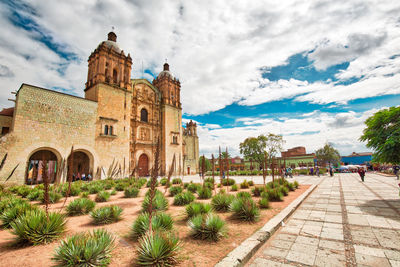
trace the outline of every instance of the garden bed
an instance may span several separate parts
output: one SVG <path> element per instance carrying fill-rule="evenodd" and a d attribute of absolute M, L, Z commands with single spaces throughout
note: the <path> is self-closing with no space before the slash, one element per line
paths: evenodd
<path fill-rule="evenodd" d="M 119 192 L 110 198 L 108 202 L 96 203 L 96 207 L 112 205 L 117 205 L 123 209 L 123 216 L 121 221 L 110 224 L 98 226 L 93 225 L 89 215 L 84 215 L 67 218 L 67 230 L 63 238 L 50 244 L 24 247 L 16 247 L 12 246 L 14 236 L 6 229 L 0 230 L 0 250 L 1 266 L 50 266 L 54 264 L 51 259 L 54 254 L 54 250 L 59 246 L 61 240 L 68 236 L 89 230 L 104 228 L 116 236 L 115 248 L 113 252 L 110 266 L 131 266 L 135 264 L 136 258 L 136 250 L 139 242 L 130 239 L 130 231 L 133 223 L 140 213 L 142 208 L 141 205 L 147 188 L 141 188 L 138 198 L 124 198 L 124 192 Z M 309 185 L 300 185 L 298 189 L 292 192 L 280 202 L 270 202 L 271 209 L 260 209 L 260 219 L 254 223 L 243 222 L 232 219 L 231 212 L 217 213 L 227 224 L 227 235 L 218 242 L 195 240 L 189 235 L 190 230 L 187 224 L 186 218 L 184 214 L 185 206 L 173 206 L 173 197 L 167 196 L 170 205 L 166 213 L 172 215 L 174 222 L 174 229 L 179 235 L 181 243 L 181 249 L 179 253 L 180 266 L 212 266 L 220 260 L 247 238 L 260 228 L 271 218 L 287 206 L 307 189 Z M 64 197 L 60 202 L 51 205 L 50 210 L 58 212 L 63 205 Z M 71 197 L 67 200 L 67 204 L 74 199 L 79 197 Z M 210 202 L 211 198 L 207 200 L 195 200 L 199 202 Z M 164 187 L 157 187 L 160 191 L 164 192 Z M 94 201 L 95 194 L 88 196 Z M 251 189 L 242 189 L 239 191 L 251 191 Z M 258 201 L 259 197 L 253 197 L 253 199 Z M 228 192 L 234 194 L 237 192 Z M 39 202 L 31 202 L 40 204 Z"/>

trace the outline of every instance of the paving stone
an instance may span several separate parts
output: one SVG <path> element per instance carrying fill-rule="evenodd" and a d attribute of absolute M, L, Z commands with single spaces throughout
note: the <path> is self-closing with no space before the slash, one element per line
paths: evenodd
<path fill-rule="evenodd" d="M 374 256 L 379 257 L 385 257 L 385 254 L 383 249 L 374 248 L 365 246 L 355 245 L 354 246 L 355 252 L 357 253 Z"/>
<path fill-rule="evenodd" d="M 274 238 L 277 239 L 278 239 L 286 241 L 292 241 L 294 242 L 297 237 L 296 235 L 292 235 L 281 233 L 280 233 Z"/>
<path fill-rule="evenodd" d="M 392 267 L 400 267 L 400 261 L 394 260 L 389 260 L 390 263 Z"/>
<path fill-rule="evenodd" d="M 266 249 L 263 252 L 264 255 L 276 257 L 285 258 L 287 255 L 289 251 L 290 250 L 274 247 L 270 247 Z"/>
<path fill-rule="evenodd" d="M 318 249 L 314 265 L 319 266 L 345 266 L 345 263 L 346 259 L 344 253 L 344 251 L 339 253 L 335 252 L 330 251 L 332 250 L 326 249 Z"/>
<path fill-rule="evenodd" d="M 316 254 L 306 253 L 295 251 L 293 251 L 291 250 L 286 257 L 287 260 L 300 263 L 309 265 L 313 265 L 315 260 Z"/>
<path fill-rule="evenodd" d="M 400 261 L 400 252 L 398 251 L 390 250 L 386 249 L 385 251 L 384 249 L 384 252 L 387 258 L 393 260 Z"/>
<path fill-rule="evenodd" d="M 283 226 L 282 232 L 285 233 L 295 234 L 298 235 L 300 231 L 300 228 L 295 227 L 285 226 L 284 228 Z"/>
<path fill-rule="evenodd" d="M 384 267 L 389 267 L 391 266 L 389 262 L 386 258 L 382 257 L 378 257 L 356 253 L 355 255 L 356 257 L 357 264 L 361 264 L 363 265 L 377 267 L 375 266 Z"/>
<path fill-rule="evenodd" d="M 315 254 L 317 249 L 317 245 L 310 245 L 302 243 L 295 242 L 291 247 L 290 251 L 295 251 L 305 253 Z"/>
<path fill-rule="evenodd" d="M 285 249 L 290 249 L 291 245 L 292 247 L 293 241 L 287 241 L 276 239 L 277 240 L 273 240 L 271 243 L 272 246 Z"/>
<path fill-rule="evenodd" d="M 319 245 L 319 247 L 334 250 L 343 251 L 345 250 L 344 243 L 335 241 L 325 240 L 320 240 Z"/>
<path fill-rule="evenodd" d="M 298 236 L 296 240 L 295 239 L 295 243 L 300 243 L 310 245 L 317 246 L 319 242 L 319 239 L 318 238 L 314 238 L 302 236 Z"/>
<path fill-rule="evenodd" d="M 258 258 L 254 260 L 254 262 L 249 266 L 254 267 L 263 267 L 267 266 L 276 267 L 281 267 L 282 263 L 262 258 Z"/>

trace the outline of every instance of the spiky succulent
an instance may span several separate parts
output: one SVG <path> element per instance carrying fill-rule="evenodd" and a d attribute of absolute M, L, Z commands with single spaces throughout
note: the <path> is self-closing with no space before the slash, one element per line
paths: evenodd
<path fill-rule="evenodd" d="M 193 202 L 186 206 L 185 211 L 187 217 L 190 218 L 202 214 L 206 214 L 210 212 L 211 212 L 212 208 L 210 204 L 207 203 Z"/>
<path fill-rule="evenodd" d="M 208 214 L 201 214 L 194 217 L 189 220 L 188 224 L 191 229 L 191 235 L 197 239 L 217 241 L 224 236 L 226 232 L 225 221 L 215 214 L 210 213 Z"/>
<path fill-rule="evenodd" d="M 224 194 L 218 193 L 220 194 L 217 194 L 212 198 L 211 203 L 214 210 L 221 212 L 225 212 L 229 210 L 230 205 L 232 202 L 234 198 L 234 196 L 229 194 Z"/>
<path fill-rule="evenodd" d="M 98 225 L 109 224 L 121 220 L 122 213 L 123 209 L 118 206 L 112 205 L 114 206 L 109 206 L 101 207 L 91 212 L 90 215 L 92 219 L 94 224 Z"/>
<path fill-rule="evenodd" d="M 233 213 L 233 217 L 240 220 L 253 222 L 257 220 L 258 220 L 260 213 L 258 208 L 254 201 L 250 198 L 243 197 L 241 198 L 236 198 L 231 204 L 230 209 Z"/>
<path fill-rule="evenodd" d="M 159 212 L 152 215 L 152 230 L 155 231 L 162 230 L 166 231 L 167 230 L 171 230 L 173 226 L 173 220 L 171 216 L 165 213 Z M 141 214 L 137 217 L 137 218 L 133 224 L 131 233 L 134 238 L 139 238 L 149 230 L 149 213 L 145 212 Z"/>
<path fill-rule="evenodd" d="M 66 209 L 69 216 L 73 216 L 87 214 L 93 210 L 96 204 L 95 202 L 87 198 L 78 198 L 69 203 Z"/>

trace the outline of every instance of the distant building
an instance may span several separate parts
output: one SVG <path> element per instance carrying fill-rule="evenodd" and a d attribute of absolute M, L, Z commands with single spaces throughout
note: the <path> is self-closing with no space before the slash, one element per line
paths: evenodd
<path fill-rule="evenodd" d="M 305 147 L 298 146 L 300 147 L 297 147 L 291 148 L 286 151 L 281 152 L 281 157 L 277 159 L 283 167 L 284 164 L 288 167 L 294 168 L 299 167 L 310 167 L 314 166 L 316 161 L 314 153 L 308 154 L 307 155 Z"/>
<path fill-rule="evenodd" d="M 345 165 L 360 165 L 364 164 L 368 165 L 371 163 L 372 159 L 372 152 L 367 152 L 359 153 L 353 152 L 351 155 L 347 156 L 342 156 L 341 158 L 341 162 Z"/>

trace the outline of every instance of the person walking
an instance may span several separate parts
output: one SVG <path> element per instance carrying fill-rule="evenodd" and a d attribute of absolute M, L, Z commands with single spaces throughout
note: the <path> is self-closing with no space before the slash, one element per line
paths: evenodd
<path fill-rule="evenodd" d="M 320 171 L 318 165 L 316 168 L 316 174 L 319 178 L 320 176 Z"/>
<path fill-rule="evenodd" d="M 395 165 L 394 167 L 393 165 L 393 171 L 397 178 L 397 180 L 399 180 L 400 168 L 400 166 L 399 165 Z"/>
<path fill-rule="evenodd" d="M 333 175 L 333 169 L 330 165 L 329 171 L 331 178 Z"/>
<path fill-rule="evenodd" d="M 358 174 L 360 175 L 362 182 L 364 182 L 365 172 L 364 168 L 358 168 Z"/>

